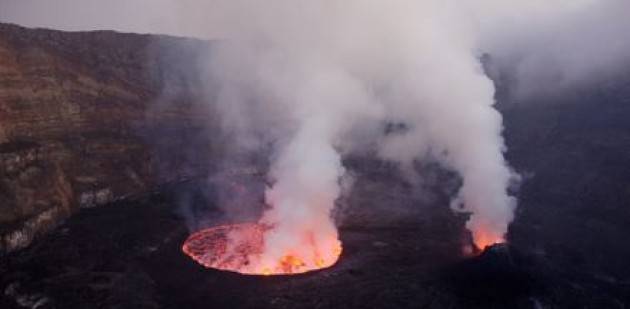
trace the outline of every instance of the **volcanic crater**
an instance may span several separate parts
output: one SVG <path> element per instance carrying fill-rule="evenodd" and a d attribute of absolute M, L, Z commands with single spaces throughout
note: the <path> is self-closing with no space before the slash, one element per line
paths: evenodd
<path fill-rule="evenodd" d="M 299 308 L 624 308 L 630 306 L 630 249 L 624 241 L 630 231 L 629 190 L 630 112 L 630 77 L 626 74 L 550 100 L 554 108 L 516 102 L 510 96 L 510 81 L 497 80 L 500 112 L 504 115 L 508 162 L 525 176 L 518 192 L 520 204 L 505 244 L 495 245 L 473 253 L 471 236 L 465 227 L 469 214 L 453 212 L 448 204 L 460 181 L 450 172 L 428 163 L 416 167 L 427 181 L 420 186 L 411 185 L 395 166 L 369 156 L 347 157 L 343 162 L 355 179 L 352 192 L 337 200 L 333 214 L 343 249 L 336 264 L 320 270 L 288 276 L 245 276 L 229 270 L 229 262 L 198 257 L 217 250 L 216 231 L 222 226 L 246 226 L 257 232 L 259 225 L 240 225 L 258 220 L 264 211 L 265 159 L 259 157 L 238 166 L 238 173 L 208 162 L 210 158 L 222 159 L 220 150 L 204 146 L 202 122 L 186 103 L 173 110 L 152 110 L 150 121 L 138 116 L 152 109 L 142 103 L 173 97 L 183 102 L 194 101 L 193 85 L 178 84 L 186 70 L 194 70 L 194 61 L 178 68 L 163 65 L 179 55 L 181 45 L 206 43 L 165 37 L 151 37 L 106 32 L 69 34 L 0 24 L 0 52 L 13 56 L 0 58 L 0 68 L 14 73 L 27 66 L 24 74 L 0 74 L 0 87 L 26 86 L 32 83 L 60 90 L 67 110 L 80 112 L 47 117 L 39 108 L 25 104 L 20 91 L 11 92 L 11 102 L 0 101 L 0 120 L 11 114 L 13 122 L 0 126 L 3 181 L 0 185 L 1 208 L 27 201 L 2 217 L 3 248 L 13 246 L 0 256 L 0 308 Z M 144 54 L 135 52 L 148 46 L 164 51 L 148 59 L 160 69 L 160 78 L 143 80 Z M 230 194 L 241 194 L 248 206 L 236 216 L 226 209 L 225 187 Z M 39 93 L 41 105 L 57 107 L 56 97 Z M 158 89 L 173 80 L 175 90 L 165 96 Z M 46 83 L 69 77 L 65 88 Z M 38 192 L 36 199 L 21 199 L 23 192 Z M 165 138 L 158 143 L 148 138 L 151 131 Z M 194 241 L 211 238 L 211 249 Z M 110 104 L 98 104 L 104 95 L 111 97 Z M 114 80 L 116 88 L 98 86 Z M 102 91 L 87 91 L 85 84 Z M 32 133 L 27 136 L 18 134 L 22 129 Z"/>

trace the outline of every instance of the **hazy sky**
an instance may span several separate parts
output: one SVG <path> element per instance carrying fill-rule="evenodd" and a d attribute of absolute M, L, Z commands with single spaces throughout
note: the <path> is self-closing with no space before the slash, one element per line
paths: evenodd
<path fill-rule="evenodd" d="M 163 33 L 176 34 L 182 32 L 176 17 L 174 2 L 170 0 L 74 0 L 0 0 L 0 21 L 14 23 L 30 27 L 40 27 L 75 31 L 84 30 L 110 29 L 129 32 L 152 33 Z"/>

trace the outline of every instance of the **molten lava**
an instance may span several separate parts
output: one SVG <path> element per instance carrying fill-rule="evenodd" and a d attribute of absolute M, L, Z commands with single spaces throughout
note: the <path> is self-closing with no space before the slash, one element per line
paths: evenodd
<path fill-rule="evenodd" d="M 239 224 L 225 225 L 202 230 L 192 234 L 184 243 L 182 250 L 193 259 L 205 267 L 251 275 L 272 275 L 295 274 L 326 268 L 335 264 L 341 253 L 341 245 L 332 248 L 328 248 L 329 252 L 318 252 L 318 247 L 314 244 L 302 246 L 291 252 L 287 252 L 278 260 L 269 263 L 264 251 L 265 232 L 270 231 L 270 227 L 256 223 L 243 223 Z"/>
<path fill-rule="evenodd" d="M 504 237 L 496 234 L 484 229 L 480 229 L 473 232 L 474 243 L 478 250 L 482 251 L 489 247 L 499 244 L 505 243 Z"/>

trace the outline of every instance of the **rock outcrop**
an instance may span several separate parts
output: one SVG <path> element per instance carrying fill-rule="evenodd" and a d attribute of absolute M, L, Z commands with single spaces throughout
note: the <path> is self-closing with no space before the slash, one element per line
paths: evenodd
<path fill-rule="evenodd" d="M 31 240 L 82 207 L 94 207 L 131 196 L 144 193 L 161 184 L 207 173 L 213 147 L 202 132 L 210 129 L 211 120 L 199 95 L 200 88 L 194 81 L 198 53 L 210 49 L 207 42 L 161 36 L 126 34 L 104 31 L 72 33 L 39 29 L 29 29 L 7 24 L 0 24 L 0 251 L 10 251 L 26 246 Z"/>

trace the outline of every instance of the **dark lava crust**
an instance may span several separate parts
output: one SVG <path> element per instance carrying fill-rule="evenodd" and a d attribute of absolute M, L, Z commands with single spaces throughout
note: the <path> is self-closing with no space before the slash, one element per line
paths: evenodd
<path fill-rule="evenodd" d="M 630 285 L 603 273 L 598 275 L 571 271 L 574 261 L 569 258 L 561 262 L 571 265 L 561 265 L 539 252 L 525 251 L 505 245 L 492 247 L 475 257 L 463 256 L 461 246 L 466 234 L 463 228 L 464 218 L 451 214 L 447 207 L 426 208 L 413 224 L 404 223 L 397 226 L 378 226 L 369 224 L 365 227 L 349 224 L 341 230 L 344 249 L 341 259 L 334 267 L 305 275 L 268 277 L 245 276 L 203 268 L 181 252 L 181 244 L 189 234 L 186 225 L 173 206 L 173 199 L 166 194 L 158 194 L 143 200 L 119 203 L 102 208 L 87 210 L 72 218 L 53 233 L 39 240 L 30 248 L 3 258 L 0 267 L 0 308 L 300 308 L 588 308 L 623 308 L 629 304 Z M 173 190 L 179 192 L 189 190 L 186 183 Z"/>
<path fill-rule="evenodd" d="M 339 263 L 330 269 L 298 276 L 268 278 L 245 276 L 205 269 L 181 252 L 181 245 L 189 234 L 188 228 L 199 229 L 221 216 L 197 184 L 181 184 L 142 200 L 123 202 L 82 212 L 30 247 L 0 259 L 0 308 L 293 308 L 626 308 L 630 306 L 630 248 L 626 239 L 630 232 L 630 186 L 630 138 L 630 106 L 618 97 L 630 98 L 630 87 L 585 99 L 584 105 L 579 102 L 547 108 L 504 107 L 509 162 L 525 176 L 519 192 L 519 208 L 509 233 L 510 246 L 493 247 L 476 257 L 463 256 L 462 247 L 469 237 L 464 228 L 465 217 L 454 215 L 448 207 L 449 177 L 428 167 L 422 174 L 433 179 L 433 187 L 415 192 L 386 166 L 369 160 L 348 160 L 345 164 L 356 176 L 353 193 L 340 202 L 336 215 L 342 224 L 341 233 L 344 249 Z M 208 222 L 185 221 L 176 202 L 182 200 L 197 205 L 187 212 L 195 217 L 207 217 Z M 245 181 L 246 187 L 256 187 L 254 183 Z"/>

